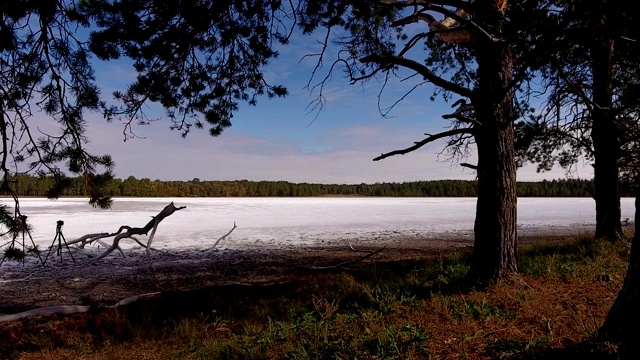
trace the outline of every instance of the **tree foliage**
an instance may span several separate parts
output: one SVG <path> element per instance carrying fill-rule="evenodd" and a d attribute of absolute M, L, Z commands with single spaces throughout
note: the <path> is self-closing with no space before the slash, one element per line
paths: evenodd
<path fill-rule="evenodd" d="M 0 131 L 3 151 L 0 155 L 1 191 L 14 197 L 14 223 L 23 218 L 12 178 L 24 172 L 53 179 L 46 195 L 54 199 L 75 182 L 64 174 L 81 175 L 83 188 L 92 206 L 108 208 L 111 202 L 104 189 L 111 182 L 113 162 L 109 155 L 93 155 L 86 150 L 87 114 L 100 111 L 109 120 L 117 118 L 125 121 L 125 139 L 133 134 L 131 126 L 134 122 L 147 123 L 153 120 L 142 110 L 147 102 L 160 103 L 174 127 L 186 135 L 192 125 L 203 127 L 199 114 L 211 125 L 210 134 L 218 135 L 227 127 L 240 101 L 255 105 L 259 94 L 271 97 L 287 95 L 285 87 L 269 85 L 261 72 L 268 61 L 277 55 L 273 45 L 287 42 L 290 11 L 285 10 L 280 1 L 171 1 L 126 1 L 18 0 L 0 3 Z M 94 55 L 106 60 L 123 56 L 132 61 L 138 76 L 127 89 L 113 93 L 116 102 L 103 98 L 95 81 L 92 65 Z"/>
<path fill-rule="evenodd" d="M 626 179 L 638 180 L 639 92 L 637 11 L 622 0 L 579 1 L 575 0 L 463 0 L 401 1 L 301 0 L 295 3 L 278 0 L 165 1 L 153 0 L 14 0 L 0 4 L 0 153 L 1 191 L 15 198 L 14 210 L 0 205 L 0 223 L 13 239 L 6 250 L 15 250 L 15 239 L 29 229 L 17 199 L 22 193 L 47 194 L 50 198 L 72 192 L 87 195 L 92 206 L 110 207 L 110 195 L 178 194 L 293 196 L 336 192 L 363 195 L 471 194 L 467 182 L 449 182 L 339 186 L 266 182 L 212 182 L 166 183 L 144 179 L 113 180 L 111 157 L 86 152 L 87 113 L 100 111 L 107 120 L 123 120 L 125 140 L 134 135 L 132 125 L 149 123 L 163 116 L 143 109 L 150 103 L 159 105 L 175 130 L 186 136 L 193 126 L 201 129 L 208 123 L 210 135 L 217 136 L 228 126 L 241 103 L 256 104 L 259 96 L 278 97 L 288 94 L 284 86 L 271 84 L 264 74 L 265 65 L 278 55 L 276 47 L 287 43 L 295 24 L 306 34 L 321 31 L 325 34 L 308 86 L 319 91 L 316 106 L 324 105 L 322 90 L 339 65 L 352 83 L 380 79 L 384 87 L 390 80 L 413 81 L 408 93 L 428 82 L 437 88 L 429 99 L 443 98 L 458 107 L 450 114 L 442 114 L 450 128 L 438 134 L 430 134 L 408 147 L 383 154 L 376 159 L 412 152 L 433 141 L 447 139 L 446 147 L 453 158 L 468 155 L 469 146 L 476 146 L 478 164 L 465 164 L 477 171 L 475 194 L 478 199 L 471 273 L 483 280 L 495 280 L 516 271 L 516 138 L 521 162 L 532 161 L 543 171 L 556 164 L 571 168 L 581 156 L 594 161 L 597 222 L 608 221 L 613 232 L 619 232 L 618 168 Z M 624 288 L 599 336 L 605 340 L 615 339 L 631 346 L 638 333 L 626 319 L 636 319 L 640 236 L 635 235 L 631 263 Z M 101 60 L 127 59 L 137 74 L 127 88 L 113 93 L 115 104 L 101 97 L 91 64 L 92 53 Z M 331 44 L 340 48 L 326 76 L 319 75 Z M 541 87 L 544 107 L 536 114 L 530 101 Z M 528 186 L 529 194 L 539 194 L 540 187 Z M 33 182 L 37 190 L 20 188 Z M 39 175 L 36 181 L 23 173 Z"/>
<path fill-rule="evenodd" d="M 619 164 L 627 149 L 635 147 L 633 138 L 628 135 L 637 122 L 622 114 L 629 113 L 625 108 L 634 105 L 622 94 L 637 80 L 631 75 L 637 67 L 637 48 L 633 21 L 634 13 L 628 5 L 620 1 L 598 1 L 586 2 L 566 0 L 553 1 L 555 13 L 553 26 L 554 30 L 545 46 L 546 53 L 539 65 L 540 75 L 544 83 L 542 87 L 546 101 L 541 112 L 518 124 L 518 147 L 520 151 L 520 161 L 537 163 L 539 171 L 547 171 L 557 164 L 570 171 L 581 159 L 594 165 L 596 211 L 596 237 L 621 238 L 618 182 Z"/>
<path fill-rule="evenodd" d="M 87 20 L 70 14 L 74 12 L 73 3 L 62 1 L 36 1 L 21 0 L 1 4 L 2 20 L 0 30 L 0 130 L 2 145 L 0 168 L 2 174 L 1 190 L 5 194 L 14 194 L 9 179 L 17 171 L 53 176 L 55 182 L 50 189 L 49 196 L 56 197 L 66 184 L 64 171 L 82 175 L 89 195 L 91 204 L 98 207 L 108 207 L 111 201 L 101 193 L 102 181 L 110 178 L 113 162 L 108 155 L 97 156 L 87 152 L 86 147 L 88 140 L 85 135 L 87 113 L 98 109 L 100 105 L 100 93 L 90 61 L 91 55 L 86 43 L 79 37 L 78 26 Z"/>
<path fill-rule="evenodd" d="M 331 1 L 307 1 L 301 21 L 305 32 L 320 28 L 326 32 L 324 47 L 329 43 L 331 31 L 337 32 L 336 42 L 342 48 L 330 71 L 337 65 L 344 65 L 350 80 L 356 82 L 379 78 L 385 83 L 397 77 L 406 82 L 413 81 L 415 85 L 409 85 L 408 93 L 422 84 L 431 83 L 436 89 L 431 101 L 440 95 L 446 100 L 453 99 L 458 107 L 452 114 L 443 114 L 443 118 L 450 121 L 448 130 L 435 134 L 429 134 L 422 140 L 409 147 L 385 153 L 373 160 L 380 160 L 391 156 L 412 152 L 431 142 L 445 138 L 449 155 L 454 158 L 468 155 L 470 146 L 474 146 L 478 155 L 478 164 L 466 164 L 478 172 L 478 198 L 475 228 L 475 241 L 471 273 L 485 280 L 494 280 L 517 271 L 516 250 L 516 200 L 515 177 L 516 173 L 513 122 L 520 116 L 516 94 L 530 77 L 530 59 L 539 59 L 531 54 L 536 52 L 535 42 L 542 36 L 531 29 L 539 27 L 532 19 L 531 14 L 545 14 L 543 1 L 443 1 L 421 2 L 398 1 L 358 2 L 335 0 Z M 322 90 L 327 78 L 321 79 L 316 88 Z M 322 65 L 324 50 L 318 57 L 318 65 Z"/>
<path fill-rule="evenodd" d="M 155 119 L 143 112 L 143 105 L 148 102 L 158 103 L 164 108 L 166 117 L 172 121 L 172 128 L 186 135 L 192 126 L 203 127 L 202 115 L 210 127 L 209 133 L 215 137 L 232 124 L 231 120 L 241 101 L 255 106 L 259 95 L 266 94 L 269 98 L 286 96 L 287 90 L 282 86 L 269 84 L 263 73 L 268 61 L 279 54 L 273 49 L 276 44 L 288 42 L 291 11 L 285 9 L 279 0 L 263 1 L 259 0 L 191 1 L 128 0 L 116 1 L 80 1 L 80 13 L 94 21 L 98 29 L 91 33 L 90 48 L 100 59 L 109 60 L 124 57 L 132 61 L 138 78 L 124 91 L 117 91 L 113 95 L 121 104 L 102 107 L 107 118 L 125 118 L 126 127 L 125 138 L 132 135 L 131 123 L 147 123 Z"/>

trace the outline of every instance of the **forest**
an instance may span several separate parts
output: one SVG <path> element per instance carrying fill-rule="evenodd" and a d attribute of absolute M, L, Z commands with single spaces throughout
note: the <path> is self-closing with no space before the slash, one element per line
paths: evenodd
<path fill-rule="evenodd" d="M 396 197 L 476 197 L 477 181 L 461 180 L 438 180 L 395 183 L 355 184 L 330 184 L 296 183 L 281 181 L 251 181 L 247 180 L 225 181 L 203 181 L 197 178 L 189 181 L 166 181 L 143 178 L 139 179 L 131 176 L 123 180 L 118 178 L 110 179 L 103 189 L 106 195 L 112 197 L 300 197 L 323 196 L 373 196 Z M 585 179 L 558 179 L 535 182 L 517 182 L 517 193 L 519 197 L 593 197 L 593 182 Z M 13 178 L 16 193 L 20 196 L 48 196 L 56 180 L 51 177 L 41 177 L 26 175 L 17 175 Z M 62 191 L 62 196 L 88 196 L 82 177 L 64 179 L 69 183 Z M 622 185 L 622 196 L 634 196 L 629 186 Z"/>

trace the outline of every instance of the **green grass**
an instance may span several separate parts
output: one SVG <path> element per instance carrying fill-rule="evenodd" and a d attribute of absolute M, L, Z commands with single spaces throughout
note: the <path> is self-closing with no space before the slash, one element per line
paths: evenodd
<path fill-rule="evenodd" d="M 255 289 L 247 288 L 225 292 L 218 289 L 202 296 L 205 306 L 189 297 L 190 303 L 199 304 L 192 313 L 171 314 L 158 305 L 132 316 L 114 311 L 65 317 L 27 320 L 0 326 L 0 358 L 169 359 L 415 359 L 443 358 L 454 353 L 458 359 L 498 359 L 539 358 L 552 349 L 569 347 L 591 339 L 619 288 L 626 267 L 629 245 L 583 238 L 574 241 L 523 246 L 519 252 L 521 278 L 476 289 L 467 281 L 470 259 L 468 252 L 413 261 L 373 262 L 356 272 L 321 272 L 300 275 L 292 284 Z M 183 303 L 177 296 L 168 306 L 180 307 Z"/>
<path fill-rule="evenodd" d="M 626 269 L 630 249 L 629 242 L 612 242 L 586 237 L 582 237 L 570 242 L 557 244 L 551 243 L 544 243 L 536 245 L 529 245 L 520 251 L 519 262 L 520 273 L 534 276 L 555 275 L 565 278 L 584 278 L 598 276 L 611 273 L 617 273 Z"/>

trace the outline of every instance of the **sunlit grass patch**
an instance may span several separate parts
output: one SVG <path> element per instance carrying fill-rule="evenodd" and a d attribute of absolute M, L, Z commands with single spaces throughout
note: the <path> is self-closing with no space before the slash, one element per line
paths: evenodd
<path fill-rule="evenodd" d="M 588 237 L 582 237 L 575 240 L 563 243 L 543 243 L 524 246 L 519 253 L 519 266 L 521 273 L 533 276 L 558 276 L 565 279 L 574 277 L 583 278 L 595 278 L 621 272 L 626 269 L 630 246 L 628 241 L 612 242 L 602 239 L 596 239 Z"/>

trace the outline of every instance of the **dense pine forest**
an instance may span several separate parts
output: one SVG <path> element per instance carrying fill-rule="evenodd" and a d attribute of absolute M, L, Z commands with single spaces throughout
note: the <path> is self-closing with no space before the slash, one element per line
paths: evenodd
<path fill-rule="evenodd" d="M 294 183 L 283 181 L 250 181 L 246 180 L 230 181 L 202 181 L 198 178 L 188 181 L 164 181 L 145 178 L 139 179 L 131 176 L 126 179 L 112 179 L 104 188 L 104 195 L 118 197 L 296 197 L 319 196 L 376 196 L 399 197 L 476 197 L 476 182 L 463 180 L 445 180 L 392 183 L 358 184 L 328 184 Z M 519 197 L 592 197 L 593 182 L 589 180 L 561 179 L 557 180 L 534 182 L 518 182 L 517 191 Z M 50 190 L 56 186 L 53 177 L 37 177 L 25 175 L 20 175 L 13 178 L 18 196 L 47 196 Z M 62 192 L 62 196 L 87 196 L 82 177 L 64 179 L 70 186 Z M 631 190 L 623 189 L 623 196 L 631 196 Z"/>

